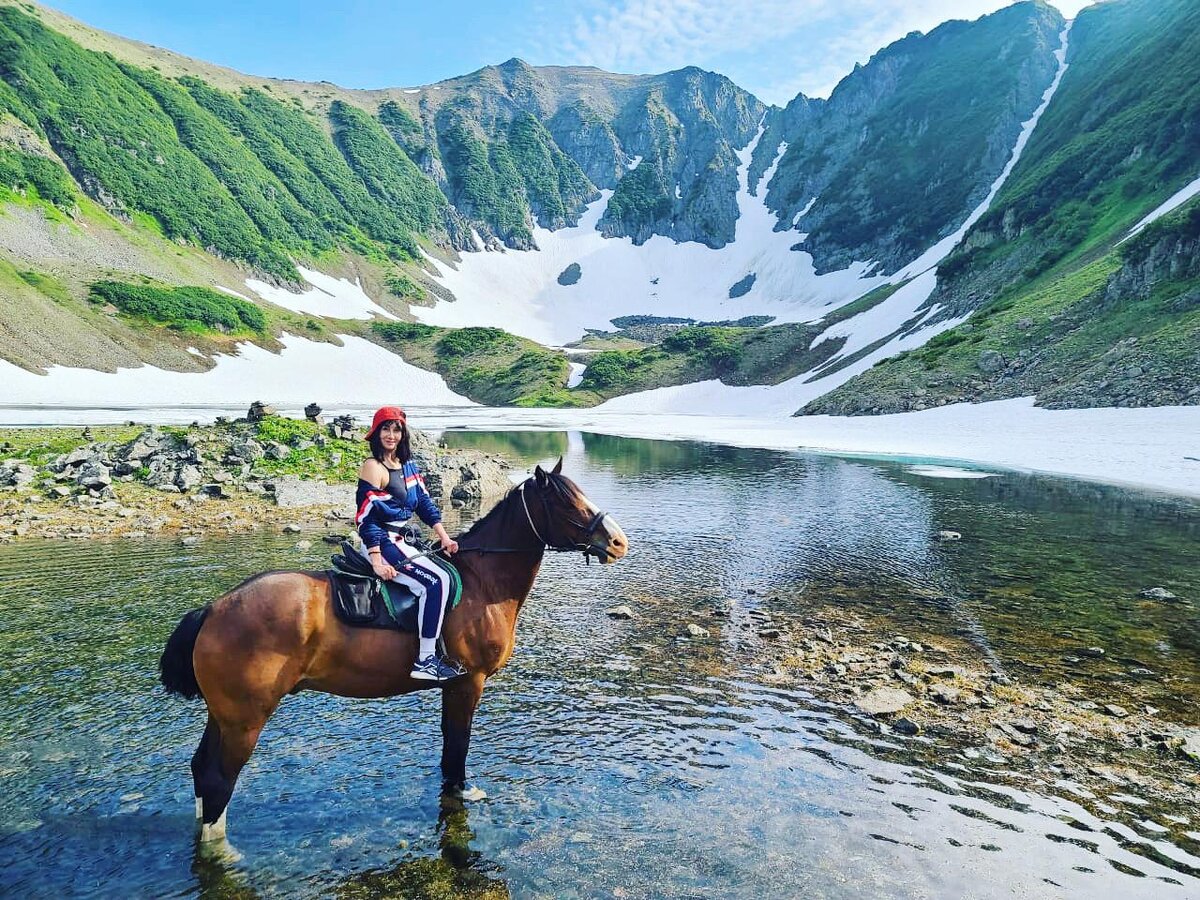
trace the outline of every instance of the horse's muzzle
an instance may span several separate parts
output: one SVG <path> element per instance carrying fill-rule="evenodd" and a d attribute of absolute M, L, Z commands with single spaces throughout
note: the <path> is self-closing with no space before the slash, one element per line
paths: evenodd
<path fill-rule="evenodd" d="M 628 538 L 621 527 L 611 515 L 604 514 L 597 527 L 593 530 L 592 538 L 585 553 L 595 556 L 602 564 L 614 562 L 625 556 L 628 551 Z"/>

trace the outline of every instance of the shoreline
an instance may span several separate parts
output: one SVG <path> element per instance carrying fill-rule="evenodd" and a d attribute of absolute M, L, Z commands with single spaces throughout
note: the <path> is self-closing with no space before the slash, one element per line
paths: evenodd
<path fill-rule="evenodd" d="M 1034 407 L 1032 397 L 981 404 L 961 404 L 887 416 L 758 418 L 660 412 L 620 413 L 600 408 L 587 410 L 533 409 L 445 406 L 410 406 L 410 420 L 423 430 L 580 431 L 651 440 L 686 440 L 749 448 L 801 452 L 852 458 L 990 468 L 1065 478 L 1190 499 L 1200 499 L 1200 422 L 1200 406 L 1050 410 Z M 0 406 L 0 419 L 28 423 L 40 418 L 70 418 L 69 427 L 143 417 L 182 423 L 229 413 L 228 407 L 154 406 L 105 410 L 56 407 Z M 336 409 L 362 417 L 369 414 L 368 406 L 339 404 Z"/>

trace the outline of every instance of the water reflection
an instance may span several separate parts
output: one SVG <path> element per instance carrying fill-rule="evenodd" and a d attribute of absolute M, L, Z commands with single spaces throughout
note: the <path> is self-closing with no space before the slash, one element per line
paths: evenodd
<path fill-rule="evenodd" d="M 437 799 L 438 703 L 430 695 L 365 702 L 305 694 L 287 699 L 269 725 L 230 808 L 230 837 L 244 859 L 227 864 L 194 856 L 189 758 L 202 726 L 201 708 L 161 696 L 153 669 L 164 638 L 181 613 L 262 568 L 322 566 L 327 549 L 266 532 L 185 546 L 173 540 L 32 544 L 0 551 L 0 891 L 14 896 L 129 895 L 416 897 L 963 896 L 1119 893 L 1123 896 L 1182 896 L 1195 892 L 1200 826 L 1191 810 L 1168 810 L 1129 779 L 1103 793 L 1009 768 L 1000 758 L 962 754 L 930 737 L 901 742 L 881 736 L 852 711 L 762 681 L 738 648 L 738 620 L 761 608 L 802 618 L 806 607 L 832 603 L 971 638 L 1000 665 L 1050 679 L 1058 667 L 1074 665 L 1073 677 L 1144 692 L 1158 706 L 1194 709 L 1197 576 L 1191 558 L 1200 519 L 1194 507 L 1126 493 L 1111 495 L 1017 475 L 970 481 L 929 480 L 895 464 L 585 435 L 503 435 L 470 438 L 489 451 L 515 445 L 529 464 L 566 455 L 566 471 L 628 528 L 636 548 L 618 567 L 585 567 L 576 555 L 552 555 L 522 616 L 515 658 L 484 694 L 470 765 L 492 798 L 468 811 L 441 807 Z M 726 608 L 733 626 L 712 641 L 682 643 L 683 624 Z M 1110 649 L 1084 671 L 1061 657 L 1094 643 Z M 1184 600 L 1170 605 L 1135 596 L 1152 583 L 1168 587 Z M 624 601 L 638 612 L 633 622 L 610 621 L 603 608 Z M 1128 672 L 1135 658 L 1154 674 L 1131 688 Z M 960 543 L 932 539 L 941 528 L 962 532 Z"/>

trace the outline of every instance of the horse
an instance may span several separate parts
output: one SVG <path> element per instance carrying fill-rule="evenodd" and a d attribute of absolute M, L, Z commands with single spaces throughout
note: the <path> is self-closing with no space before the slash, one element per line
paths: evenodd
<path fill-rule="evenodd" d="M 562 471 L 562 458 L 549 473 L 540 466 L 461 536 L 455 560 L 462 579 L 461 602 L 446 614 L 442 633 L 447 655 L 460 663 L 467 673 L 443 683 L 411 679 L 409 675 L 419 647 L 415 633 L 349 627 L 334 616 L 331 584 L 325 572 L 271 571 L 255 575 L 211 603 L 185 614 L 169 638 L 160 661 L 161 682 L 168 692 L 205 701 L 209 718 L 191 762 L 201 843 L 225 839 L 227 808 L 239 775 L 252 753 L 264 726 L 284 696 L 307 690 L 358 698 L 384 698 L 426 689 L 442 689 L 442 788 L 444 795 L 465 800 L 484 799 L 485 793 L 466 784 L 466 762 L 473 719 L 487 678 L 499 671 L 512 655 L 518 616 L 538 573 L 546 550 L 577 551 L 608 564 L 625 556 L 629 540 L 613 518 L 596 507 Z"/>

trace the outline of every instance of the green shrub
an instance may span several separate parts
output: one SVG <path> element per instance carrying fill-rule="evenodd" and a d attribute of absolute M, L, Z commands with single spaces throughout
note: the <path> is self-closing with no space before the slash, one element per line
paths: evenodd
<path fill-rule="evenodd" d="M 496 351 L 516 346 L 513 337 L 501 329 L 488 327 L 471 327 L 450 331 L 438 341 L 437 347 L 442 356 L 463 357 L 479 353 Z"/>
<path fill-rule="evenodd" d="M 261 309 L 249 302 L 202 287 L 165 287 L 102 281 L 91 284 L 90 293 L 93 301 L 110 303 L 124 313 L 150 322 L 182 330 L 217 331 L 232 333 L 254 332 L 261 334 L 266 330 L 266 319 Z"/>
<path fill-rule="evenodd" d="M 405 322 L 376 322 L 371 325 L 373 331 L 385 340 L 395 342 L 420 340 L 430 337 L 440 330 L 435 327 L 419 323 Z"/>

